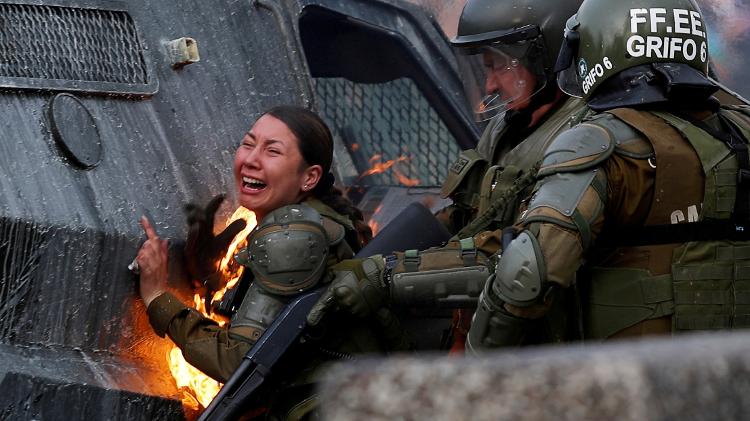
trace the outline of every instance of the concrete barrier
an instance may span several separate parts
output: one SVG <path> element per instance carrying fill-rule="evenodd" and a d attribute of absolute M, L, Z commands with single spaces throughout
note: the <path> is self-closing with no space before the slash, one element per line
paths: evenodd
<path fill-rule="evenodd" d="M 437 357 L 405 357 L 361 361 L 333 366 L 321 387 L 323 419 L 331 421 L 360 419 L 377 420 L 544 420 L 734 420 L 749 418 L 750 409 L 750 333 L 707 333 L 681 336 L 673 339 L 664 338 L 614 343 L 513 349 L 474 358 Z"/>

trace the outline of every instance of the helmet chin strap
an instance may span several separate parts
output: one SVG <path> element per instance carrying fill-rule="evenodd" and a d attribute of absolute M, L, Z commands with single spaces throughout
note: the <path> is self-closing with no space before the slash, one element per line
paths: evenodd
<path fill-rule="evenodd" d="M 543 88 L 531 96 L 531 99 L 528 105 L 522 109 L 510 110 L 504 114 L 504 118 L 506 122 L 511 129 L 520 131 L 526 129 L 532 121 L 532 114 L 542 106 L 553 102 L 557 97 L 557 87 L 554 81 L 547 80 L 547 82 Z"/>

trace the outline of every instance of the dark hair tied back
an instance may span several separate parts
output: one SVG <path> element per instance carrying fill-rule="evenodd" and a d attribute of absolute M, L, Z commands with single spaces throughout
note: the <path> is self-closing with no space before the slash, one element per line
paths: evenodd
<path fill-rule="evenodd" d="M 372 237 L 372 232 L 370 228 L 365 222 L 361 211 L 334 185 L 335 179 L 330 171 L 333 157 L 333 140 L 330 130 L 323 120 L 315 113 L 299 106 L 284 105 L 273 108 L 265 113 L 274 117 L 283 122 L 298 139 L 298 147 L 303 158 L 308 165 L 321 165 L 324 174 L 312 191 L 314 196 L 340 214 L 348 216 L 353 223 L 359 235 L 359 246 L 366 244 Z"/>
<path fill-rule="evenodd" d="M 322 177 L 317 184 L 313 190 L 313 194 L 322 193 L 328 192 L 335 183 L 335 178 L 333 174 L 327 171 Z"/>

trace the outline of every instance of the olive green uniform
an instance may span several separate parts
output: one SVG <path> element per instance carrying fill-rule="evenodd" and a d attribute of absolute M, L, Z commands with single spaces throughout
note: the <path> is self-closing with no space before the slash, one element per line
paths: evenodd
<path fill-rule="evenodd" d="M 581 100 L 567 97 L 549 111 L 535 127 L 516 130 L 510 129 L 503 116 L 499 116 L 490 121 L 483 133 L 476 148 L 463 151 L 450 169 L 442 188 L 442 196 L 451 198 L 454 203 L 441 212 L 441 219 L 451 232 L 462 238 L 473 236 L 482 231 L 503 228 L 515 220 L 519 203 L 533 187 L 533 174 L 529 175 L 542 157 L 543 152 L 549 144 L 560 132 L 569 128 L 583 117 L 587 111 Z M 484 224 L 468 224 L 482 214 L 486 214 Z"/>
<path fill-rule="evenodd" d="M 391 285 L 391 302 L 398 306 L 426 305 L 408 297 L 432 297 L 438 306 L 442 297 L 438 290 L 445 295 L 450 291 L 456 297 L 468 296 L 473 305 L 488 275 L 484 270 L 486 258 L 498 252 L 502 245 L 502 229 L 512 224 L 517 217 L 520 202 L 529 195 L 534 184 L 536 168 L 546 147 L 560 132 L 569 128 L 588 112 L 582 101 L 569 97 L 560 99 L 533 128 L 510 128 L 503 116 L 495 117 L 485 129 L 476 149 L 463 151 L 451 168 L 442 190 L 443 195 L 452 197 L 454 203 L 439 213 L 438 217 L 455 236 L 453 241 L 441 250 L 431 250 L 423 252 L 410 251 L 420 263 L 409 267 L 401 262 L 394 269 L 395 278 Z M 472 310 L 454 310 L 452 326 L 453 344 L 450 352 L 462 352 L 466 334 L 471 320 Z M 558 341 L 568 334 L 562 317 L 553 326 L 545 320 L 529 342 Z M 554 310 L 559 313 L 564 310 L 561 305 Z M 400 262 L 404 258 L 398 254 Z"/>
<path fill-rule="evenodd" d="M 511 245 L 514 250 L 523 248 L 526 258 L 503 257 L 480 305 L 485 315 L 469 332 L 470 348 L 475 349 L 495 346 L 500 338 L 505 338 L 502 326 L 494 324 L 486 315 L 506 311 L 520 318 L 533 314 L 535 307 L 544 313 L 545 293 L 577 282 L 582 293 L 585 338 L 600 339 L 687 330 L 745 327 L 749 325 L 750 303 L 747 285 L 750 241 L 734 241 L 739 235 L 721 236 L 734 226 L 730 218 L 735 211 L 736 198 L 747 201 L 747 197 L 738 196 L 738 158 L 733 150 L 710 133 L 681 117 L 662 111 L 639 111 L 628 108 L 620 108 L 592 116 L 554 141 L 547 151 L 539 172 L 540 178 L 533 196 L 518 222 L 518 229 L 526 233 L 521 242 Z M 750 111 L 746 108 L 720 110 L 721 117 L 737 128 L 738 137 L 750 140 Z M 726 131 L 716 114 L 705 112 L 698 115 L 709 130 Z M 514 284 L 540 287 L 538 292 L 525 297 Z M 712 227 L 720 227 L 713 233 L 708 232 Z M 526 263 L 526 274 L 520 271 Z"/>
<path fill-rule="evenodd" d="M 263 301 L 263 297 L 248 299 L 249 292 L 228 327 L 220 327 L 218 323 L 201 315 L 196 309 L 188 307 L 170 293 L 164 293 L 152 301 L 148 308 L 149 319 L 155 332 L 160 336 L 168 335 L 182 351 L 186 360 L 214 379 L 225 383 L 239 365 L 243 357 L 261 335 L 266 326 L 240 319 L 241 314 L 260 312 L 269 324 L 276 313 L 276 309 L 268 314 L 263 313 L 267 309 L 252 309 L 251 306 L 282 307 L 285 297 L 276 296 L 276 301 Z M 360 319 L 343 316 L 327 320 L 326 328 L 319 341 L 307 349 L 301 364 L 289 370 L 290 379 L 285 379 L 285 387 L 291 387 L 311 384 L 317 377 L 317 369 L 324 362 L 362 352 L 382 352 L 386 347 L 381 341 L 382 333 L 376 323 L 368 319 Z M 343 238 L 355 232 L 351 221 L 317 200 L 312 199 L 303 203 L 319 212 L 329 245 L 326 261 L 321 263 L 327 268 L 344 259 L 352 257 L 352 249 Z M 259 225 L 248 237 L 250 243 L 257 236 Z M 321 280 L 323 283 L 329 279 L 326 268 Z M 284 400 L 294 400 L 298 398 L 286 396 Z M 257 278 L 253 284 L 261 282 Z"/>

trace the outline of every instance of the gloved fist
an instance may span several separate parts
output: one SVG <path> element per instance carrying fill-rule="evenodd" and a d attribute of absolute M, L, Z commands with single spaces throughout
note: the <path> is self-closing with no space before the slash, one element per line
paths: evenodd
<path fill-rule="evenodd" d="M 186 267 L 189 275 L 195 280 L 208 280 L 210 290 L 216 290 L 220 288 L 218 276 L 215 276 L 218 270 L 219 261 L 225 254 L 234 237 L 246 227 L 246 221 L 239 219 L 228 226 L 218 235 L 214 236 L 213 231 L 215 214 L 226 196 L 221 194 L 216 196 L 203 208 L 193 203 L 188 203 L 184 208 L 187 217 L 188 229 L 185 251 Z"/>
<path fill-rule="evenodd" d="M 357 317 L 365 317 L 374 313 L 384 305 L 389 295 L 388 289 L 383 279 L 383 273 L 385 266 L 383 256 L 376 255 L 365 259 L 357 259 L 345 260 L 333 266 L 332 270 L 335 277 L 321 297 L 311 310 L 307 317 L 308 324 L 314 326 L 318 324 L 326 312 L 333 308 L 337 308 Z"/>

